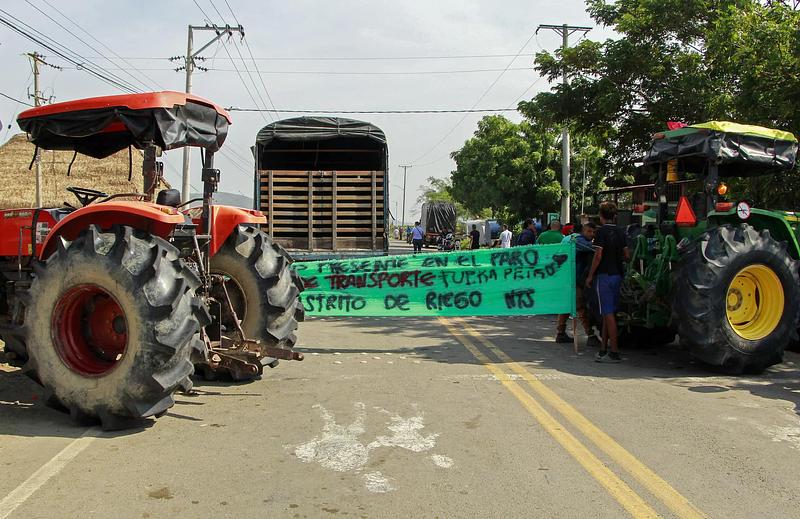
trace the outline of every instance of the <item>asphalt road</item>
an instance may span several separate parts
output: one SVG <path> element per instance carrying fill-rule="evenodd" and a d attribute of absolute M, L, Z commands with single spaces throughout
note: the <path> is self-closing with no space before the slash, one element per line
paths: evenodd
<path fill-rule="evenodd" d="M 646 517 L 791 518 L 800 514 L 800 371 L 800 355 L 789 353 L 785 364 L 757 377 L 731 378 L 702 371 L 678 346 L 627 351 L 620 366 L 593 363 L 591 352 L 553 343 L 553 318 L 537 318 L 446 320 L 318 320 L 302 324 L 299 340 L 307 360 L 282 364 L 260 380 L 242 384 L 198 383 L 196 394 L 178 396 L 178 404 L 166 415 L 144 430 L 108 434 L 71 425 L 67 417 L 42 406 L 40 389 L 18 372 L 0 372 L 0 519 L 10 518 L 337 517 Z"/>

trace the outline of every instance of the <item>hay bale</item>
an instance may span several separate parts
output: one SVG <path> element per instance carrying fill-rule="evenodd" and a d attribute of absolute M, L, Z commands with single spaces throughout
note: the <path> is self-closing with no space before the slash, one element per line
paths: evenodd
<path fill-rule="evenodd" d="M 61 207 L 66 200 L 74 205 L 77 201 L 65 188 L 70 186 L 81 187 L 103 191 L 109 194 L 143 192 L 142 164 L 144 156 L 140 150 L 132 149 L 132 177 L 128 182 L 129 164 L 128 150 L 124 150 L 104 159 L 96 159 L 79 154 L 75 160 L 68 178 L 67 173 L 68 166 L 73 157 L 73 151 L 60 151 L 40 150 L 42 175 L 42 198 L 44 207 Z M 0 148 L 0 209 L 35 207 L 35 173 L 33 168 L 28 169 L 36 147 L 27 140 L 26 134 L 16 134 Z"/>

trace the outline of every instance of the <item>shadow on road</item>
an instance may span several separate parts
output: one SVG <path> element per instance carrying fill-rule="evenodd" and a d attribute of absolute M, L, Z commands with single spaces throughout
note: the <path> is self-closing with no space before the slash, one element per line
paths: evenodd
<path fill-rule="evenodd" d="M 585 347 L 585 339 L 581 337 L 579 353 L 575 353 L 572 344 L 558 344 L 554 342 L 555 316 L 519 317 L 476 317 L 463 319 L 515 361 L 528 367 L 550 369 L 566 374 L 593 378 L 663 380 L 697 393 L 716 393 L 728 391 L 747 391 L 758 397 L 788 402 L 800 416 L 800 355 L 794 352 L 786 352 L 783 364 L 771 367 L 761 375 L 729 376 L 715 372 L 692 358 L 689 352 L 677 343 L 656 347 L 641 346 L 623 351 L 624 362 L 618 365 L 607 365 L 594 362 L 595 350 Z M 323 355 L 362 353 L 379 355 L 388 351 L 401 355 L 412 355 L 421 360 L 452 364 L 479 364 L 476 360 L 436 318 L 327 318 L 313 320 L 326 322 L 326 338 L 314 344 L 301 344 L 303 351 Z M 342 338 L 355 332 L 373 337 L 375 347 L 361 348 L 342 344 Z M 408 342 L 398 347 L 396 337 L 390 342 L 387 338 L 403 334 Z M 493 358 L 498 364 L 502 364 L 501 359 Z M 462 326 L 455 321 L 453 327 Z M 481 344 L 471 338 L 472 343 Z"/>

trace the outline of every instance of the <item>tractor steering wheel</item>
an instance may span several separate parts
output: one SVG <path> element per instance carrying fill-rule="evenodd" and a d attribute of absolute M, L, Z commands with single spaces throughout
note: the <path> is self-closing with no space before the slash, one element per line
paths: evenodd
<path fill-rule="evenodd" d="M 78 187 L 67 187 L 66 190 L 74 194 L 82 206 L 86 206 L 90 204 L 96 200 L 100 198 L 106 197 L 109 195 L 101 191 L 86 188 Z"/>

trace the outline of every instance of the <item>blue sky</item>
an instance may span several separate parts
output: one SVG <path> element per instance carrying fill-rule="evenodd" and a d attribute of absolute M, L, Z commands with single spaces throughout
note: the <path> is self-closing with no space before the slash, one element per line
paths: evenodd
<path fill-rule="evenodd" d="M 459 0 L 420 1 L 296 0 L 292 2 L 228 0 L 256 58 L 339 57 L 387 57 L 515 54 L 541 23 L 592 25 L 581 1 Z M 478 108 L 508 107 L 537 80 L 529 54 L 559 46 L 561 38 L 546 30 L 530 41 L 520 58 L 502 57 L 460 59 L 323 61 L 303 60 L 257 60 L 257 65 L 276 108 L 337 110 L 354 109 L 470 109 L 506 66 L 511 66 L 479 104 Z M 137 79 L 118 69 L 112 72 L 131 82 L 140 80 L 151 89 L 183 90 L 184 74 L 170 70 L 176 65 L 165 58 L 186 53 L 186 25 L 203 25 L 206 17 L 192 0 L 132 1 L 11 0 L 3 2 L 2 9 L 106 69 L 125 68 Z M 392 212 L 402 197 L 400 164 L 416 164 L 409 172 L 407 195 L 409 219 L 421 184 L 428 176 L 446 177 L 454 166 L 448 156 L 472 134 L 481 115 L 464 115 L 446 114 L 438 115 L 374 115 L 354 116 L 380 126 L 389 138 Z M 22 54 L 36 50 L 65 70 L 43 69 L 42 82 L 46 96 L 55 96 L 55 102 L 82 97 L 123 93 L 0 25 L 1 92 L 24 101 L 32 85 L 29 62 Z M 211 46 L 203 54 L 210 72 L 196 72 L 193 91 L 224 106 L 253 107 L 254 102 L 238 77 L 225 49 L 233 56 L 258 105 L 265 95 L 246 47 L 238 46 L 257 85 L 251 83 L 234 42 Z M 221 190 L 252 194 L 252 165 L 248 151 L 258 130 L 273 118 L 268 114 L 236 112 L 225 148 L 217 163 L 222 170 Z M 235 22 L 224 0 L 196 0 L 212 22 Z M 12 119 L 22 106 L 0 98 L 0 118 L 4 125 L 2 141 L 19 131 Z M 167 179 L 179 186 L 180 150 L 167 153 Z M 139 71 L 133 70 L 50 7 L 54 6 Z M 37 10 L 34 5 L 100 51 L 92 50 Z M 192 183 L 199 187 L 199 159 L 193 156 Z M 543 79 L 527 92 L 526 99 L 549 87 Z M 596 29 L 588 36 L 598 39 L 610 36 L 607 30 Z M 441 71 L 490 70 L 486 72 L 445 73 Z M 205 34 L 196 34 L 196 47 L 204 42 Z M 288 118 L 295 114 L 285 113 L 275 117 Z M 112 63 L 100 57 L 101 53 L 113 59 Z"/>

